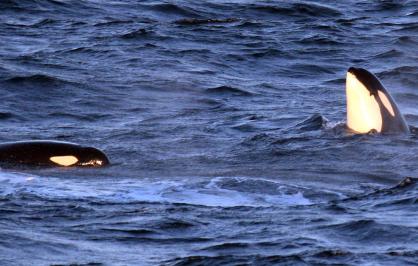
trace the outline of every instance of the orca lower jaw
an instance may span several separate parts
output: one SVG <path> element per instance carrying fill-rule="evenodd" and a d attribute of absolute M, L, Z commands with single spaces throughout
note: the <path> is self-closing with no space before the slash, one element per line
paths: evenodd
<path fill-rule="evenodd" d="M 109 161 L 107 160 L 99 160 L 95 159 L 85 162 L 81 162 L 76 166 L 87 167 L 103 167 L 109 165 Z"/>

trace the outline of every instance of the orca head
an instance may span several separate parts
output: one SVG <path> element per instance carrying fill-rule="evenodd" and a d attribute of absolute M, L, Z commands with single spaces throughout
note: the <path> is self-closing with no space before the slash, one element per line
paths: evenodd
<path fill-rule="evenodd" d="M 50 156 L 49 160 L 58 166 L 69 166 L 90 167 L 100 167 L 108 165 L 110 163 L 106 155 L 101 151 L 95 148 L 91 147 L 80 147 L 77 149 L 73 150 L 70 152 L 64 152 L 64 155 Z"/>
<path fill-rule="evenodd" d="M 78 156 L 78 160 L 77 164 L 78 166 L 97 167 L 105 166 L 109 164 L 109 160 L 105 154 L 101 151 L 95 148 L 91 147 L 84 147 L 81 151 L 81 152 Z"/>
<path fill-rule="evenodd" d="M 356 133 L 383 132 L 410 132 L 404 119 L 392 98 L 377 77 L 365 69 L 350 67 L 347 73 L 346 81 L 347 115 L 347 126 Z"/>

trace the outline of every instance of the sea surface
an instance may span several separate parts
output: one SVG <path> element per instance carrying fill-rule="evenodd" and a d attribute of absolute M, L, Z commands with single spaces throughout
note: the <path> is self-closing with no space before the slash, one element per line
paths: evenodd
<path fill-rule="evenodd" d="M 113 165 L 102 169 L 42 168 L 0 169 L 0 265 L 370 265 L 418 265 L 418 180 L 404 177 L 418 177 L 418 135 L 415 130 L 409 135 L 353 135 L 345 130 L 345 73 L 350 66 L 366 68 L 377 75 L 391 93 L 412 129 L 418 125 L 418 1 L 395 0 L 323 1 L 174 0 L 170 1 L 98 0 L 0 0 L 0 142 L 24 140 L 47 139 L 73 142 L 101 148 L 109 157 Z"/>

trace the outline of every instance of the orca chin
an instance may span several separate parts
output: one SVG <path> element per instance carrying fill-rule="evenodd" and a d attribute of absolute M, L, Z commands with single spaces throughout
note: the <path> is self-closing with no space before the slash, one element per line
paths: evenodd
<path fill-rule="evenodd" d="M 376 76 L 364 69 L 351 67 L 348 70 L 346 77 L 347 122 L 347 127 L 352 131 L 360 134 L 373 132 L 380 133 L 397 134 L 402 133 L 406 134 L 410 132 L 409 128 L 404 117 L 399 110 L 394 100 Z"/>
<path fill-rule="evenodd" d="M 36 141 L 27 141 L 9 142 L 0 144 L 0 163 L 2 167 L 21 166 L 55 167 L 102 167 L 108 165 L 110 162 L 106 155 L 101 151 L 95 148 L 83 146 L 77 144 L 65 142 L 42 140 Z"/>

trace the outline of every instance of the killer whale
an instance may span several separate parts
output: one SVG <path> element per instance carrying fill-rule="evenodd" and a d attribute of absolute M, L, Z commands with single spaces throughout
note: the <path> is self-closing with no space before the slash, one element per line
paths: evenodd
<path fill-rule="evenodd" d="M 368 71 L 362 68 L 358 68 L 350 67 L 347 72 L 346 79 L 346 103 L 347 127 L 352 131 L 356 133 L 367 133 L 371 132 L 395 134 L 400 133 L 409 133 L 410 131 L 404 117 L 399 110 L 395 102 L 389 93 L 385 88 L 377 77 Z"/>
<path fill-rule="evenodd" d="M 63 167 L 99 167 L 108 165 L 110 162 L 106 155 L 101 151 L 92 147 L 82 146 L 74 143 L 66 142 L 43 140 L 38 140 L 36 141 L 26 141 L 8 142 L 0 144 L 0 163 L 2 167 L 13 166 L 39 166 L 54 167 L 58 166 Z"/>

